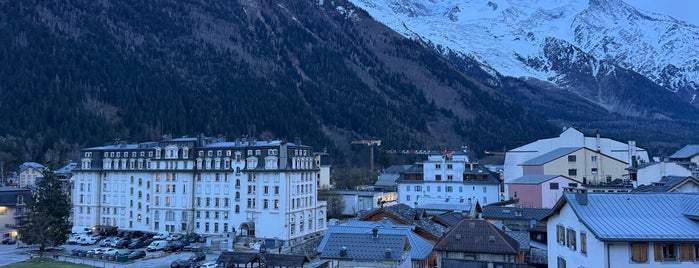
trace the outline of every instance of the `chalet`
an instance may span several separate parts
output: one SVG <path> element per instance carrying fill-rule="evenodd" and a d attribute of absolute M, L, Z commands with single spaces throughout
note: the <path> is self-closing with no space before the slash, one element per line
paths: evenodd
<path fill-rule="evenodd" d="M 520 250 L 519 242 L 513 238 L 506 234 L 503 230 L 484 220 L 476 219 L 464 219 L 438 240 L 434 248 L 438 257 L 438 267 L 448 268 L 449 267 L 527 267 L 524 263 L 524 255 Z"/>
<path fill-rule="evenodd" d="M 566 192 L 547 217 L 548 243 L 548 262 L 551 267 L 695 267 L 699 257 L 699 193 L 589 193 L 583 188 L 574 192 Z"/>

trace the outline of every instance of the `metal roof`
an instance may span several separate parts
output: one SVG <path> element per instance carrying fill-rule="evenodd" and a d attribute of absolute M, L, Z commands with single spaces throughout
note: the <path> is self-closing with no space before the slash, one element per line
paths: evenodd
<path fill-rule="evenodd" d="M 538 165 L 542 165 L 559 158 L 579 150 L 584 148 L 582 147 L 561 147 L 563 148 L 558 148 L 537 157 L 531 159 L 518 165 L 525 166 Z"/>
<path fill-rule="evenodd" d="M 410 248 L 406 248 L 407 235 L 378 233 L 377 237 L 373 237 L 373 233 L 369 232 L 362 235 L 354 233 L 331 233 L 327 235 L 328 239 L 321 253 L 321 259 L 346 259 L 372 261 L 402 261 L 405 253 Z M 344 255 L 340 252 L 344 247 L 347 253 Z M 390 256 L 386 256 L 385 251 L 391 251 Z"/>
<path fill-rule="evenodd" d="M 560 175 L 526 175 L 524 176 L 523 176 L 513 180 L 513 181 L 509 182 L 509 184 L 540 184 L 552 179 L 553 179 L 559 176 Z"/>
<path fill-rule="evenodd" d="M 698 154 L 699 154 L 699 145 L 687 145 L 682 148 L 669 157 L 672 158 L 690 158 Z"/>
<path fill-rule="evenodd" d="M 699 222 L 690 218 L 699 217 L 699 193 L 566 193 L 554 210 L 558 210 L 566 203 L 571 207 L 579 219 L 599 240 L 606 241 L 699 241 Z"/>
<path fill-rule="evenodd" d="M 532 219 L 540 221 L 548 215 L 551 211 L 551 209 L 545 208 L 524 208 L 512 207 L 490 206 L 486 206 L 482 208 L 483 209 L 482 218 L 487 219 Z"/>
<path fill-rule="evenodd" d="M 326 231 L 326 234 L 321 241 L 318 247 L 318 252 L 322 252 L 327 244 L 330 238 L 329 234 L 333 233 L 358 234 L 371 235 L 373 227 L 378 228 L 379 234 L 404 235 L 407 237 L 411 247 L 410 252 L 410 258 L 413 260 L 424 260 L 432 251 L 435 244 L 412 231 L 413 226 L 403 225 L 399 225 L 389 220 L 384 220 L 376 222 L 364 221 L 358 221 L 354 220 L 341 225 L 330 225 Z"/>

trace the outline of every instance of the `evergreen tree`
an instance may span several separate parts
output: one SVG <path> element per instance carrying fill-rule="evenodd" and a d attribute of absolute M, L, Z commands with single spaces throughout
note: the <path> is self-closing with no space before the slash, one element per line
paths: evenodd
<path fill-rule="evenodd" d="M 27 213 L 20 219 L 19 233 L 20 239 L 25 243 L 39 246 L 39 254 L 43 257 L 43 253 L 47 246 L 57 246 L 66 242 L 68 233 L 70 233 L 71 225 L 68 219 L 70 214 L 71 204 L 67 195 L 62 189 L 62 184 L 52 171 L 47 169 L 43 173 L 43 178 L 37 182 L 32 198 L 27 203 Z"/>

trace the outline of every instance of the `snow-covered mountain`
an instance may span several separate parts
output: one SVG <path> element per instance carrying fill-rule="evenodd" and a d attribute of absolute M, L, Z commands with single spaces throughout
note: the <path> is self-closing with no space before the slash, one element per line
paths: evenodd
<path fill-rule="evenodd" d="M 697 105 L 698 101 L 694 101 L 699 84 L 699 27 L 678 20 L 668 16 L 638 10 L 620 0 L 570 0 L 564 1 L 530 0 L 349 0 L 355 5 L 365 10 L 374 18 L 409 38 L 419 39 L 432 45 L 443 53 L 455 52 L 480 62 L 483 70 L 520 78 L 534 78 L 553 83 L 595 103 L 609 110 L 632 116 L 654 116 L 646 111 L 635 114 L 638 104 L 629 102 L 624 98 L 633 96 L 633 91 L 615 95 L 602 92 L 617 90 L 611 87 L 622 82 L 598 83 L 602 80 L 618 79 L 619 69 L 628 69 L 642 75 L 659 86 L 676 93 L 683 100 Z"/>

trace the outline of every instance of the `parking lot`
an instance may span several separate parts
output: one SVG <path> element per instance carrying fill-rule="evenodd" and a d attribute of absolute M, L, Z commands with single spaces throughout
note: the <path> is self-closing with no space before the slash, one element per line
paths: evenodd
<path fill-rule="evenodd" d="M 146 252 L 146 256 L 147 257 L 127 262 L 123 262 L 109 261 L 93 257 L 88 257 L 72 256 L 71 253 L 75 250 L 86 251 L 100 247 L 99 243 L 92 245 L 66 245 L 62 246 L 63 251 L 59 257 L 60 261 L 66 261 L 70 262 L 90 265 L 98 267 L 115 267 L 162 268 L 169 267 L 172 262 L 179 259 L 190 257 L 193 253 L 185 251 L 178 251 L 169 253 L 161 250 L 152 252 Z M 203 262 L 212 260 L 220 255 L 220 252 L 206 252 L 206 258 Z M 191 245 L 197 247 L 206 248 L 203 243 L 195 243 Z M 138 250 L 146 250 L 142 248 Z"/>
<path fill-rule="evenodd" d="M 59 248 L 59 260 L 64 261 L 89 265 L 99 267 L 120 267 L 143 268 L 169 268 L 173 261 L 191 256 L 193 253 L 185 251 L 168 253 L 161 251 L 147 252 L 145 258 L 126 262 L 107 261 L 101 259 L 75 256 L 71 256 L 72 250 L 78 250 L 87 251 L 101 246 L 98 243 L 93 245 L 64 245 Z M 0 245 L 0 266 L 4 266 L 12 263 L 24 261 L 30 259 L 30 252 L 35 252 L 37 248 L 33 247 L 27 247 L 24 245 Z M 199 263 L 213 260 L 219 256 L 221 252 L 211 252 L 205 251 L 206 255 L 205 260 Z M 190 245 L 206 249 L 205 243 L 194 243 Z M 45 252 L 44 257 L 52 257 L 55 252 Z M 36 258 L 36 253 L 31 255 Z M 145 248 L 140 249 L 145 251 Z"/>

